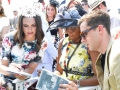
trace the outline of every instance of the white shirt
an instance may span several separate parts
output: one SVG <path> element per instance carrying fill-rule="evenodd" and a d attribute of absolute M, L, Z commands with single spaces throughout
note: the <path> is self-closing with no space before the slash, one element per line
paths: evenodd
<path fill-rule="evenodd" d="M 110 29 L 120 26 L 120 17 L 117 17 L 119 16 L 111 11 L 109 12 L 108 12 L 110 16 L 111 24 L 111 25 Z"/>

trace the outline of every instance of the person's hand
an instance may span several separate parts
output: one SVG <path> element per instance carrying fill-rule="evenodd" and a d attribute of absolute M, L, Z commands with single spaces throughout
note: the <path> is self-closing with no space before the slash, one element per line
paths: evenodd
<path fill-rule="evenodd" d="M 22 65 L 21 64 L 11 63 L 10 62 L 9 68 L 15 70 L 16 71 L 20 71 Z"/>
<path fill-rule="evenodd" d="M 69 84 L 61 84 L 58 86 L 62 87 L 57 90 L 78 90 L 78 86 L 74 83 L 75 82 L 69 81 Z"/>
<path fill-rule="evenodd" d="M 38 69 L 37 72 L 38 72 L 38 76 L 40 76 L 42 70 Z"/>
<path fill-rule="evenodd" d="M 11 63 L 9 66 L 9 68 L 15 71 L 22 72 L 24 71 L 20 68 L 23 68 L 21 67 L 22 65 L 21 64 Z M 26 78 L 26 76 L 18 74 L 14 74 L 15 77 L 21 80 L 27 79 Z"/>
<path fill-rule="evenodd" d="M 14 74 L 14 76 L 20 80 L 25 80 L 26 78 L 26 76 L 18 74 Z"/>

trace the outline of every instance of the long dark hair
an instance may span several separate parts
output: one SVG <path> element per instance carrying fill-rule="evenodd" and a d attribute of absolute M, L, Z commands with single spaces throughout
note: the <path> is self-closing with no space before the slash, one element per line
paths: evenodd
<path fill-rule="evenodd" d="M 42 28 L 42 24 L 41 17 L 37 15 L 32 17 L 35 19 L 36 25 L 37 30 L 36 31 L 35 37 L 37 41 L 37 46 L 39 50 L 41 45 L 41 44 L 44 37 L 44 33 Z M 24 36 L 23 27 L 23 18 L 25 18 L 25 16 L 21 16 L 23 15 L 19 16 L 18 27 L 18 31 L 16 33 L 14 38 L 16 42 L 20 44 L 20 48 L 21 48 L 24 42 L 25 34 Z"/>

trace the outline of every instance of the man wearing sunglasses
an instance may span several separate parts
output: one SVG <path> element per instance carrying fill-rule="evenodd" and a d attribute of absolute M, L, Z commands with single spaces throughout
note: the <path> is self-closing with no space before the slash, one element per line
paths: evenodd
<path fill-rule="evenodd" d="M 107 12 L 105 12 L 101 10 L 96 10 L 98 11 L 91 11 L 91 12 L 87 14 L 82 17 L 81 18 L 79 22 L 80 28 L 82 33 L 81 34 L 82 42 L 84 42 L 91 51 L 97 51 L 101 53 L 98 57 L 98 58 L 95 65 L 96 67 L 96 71 L 99 83 L 102 89 L 103 90 L 120 90 L 120 69 L 119 71 L 120 65 L 120 51 L 119 49 L 120 45 L 120 41 L 114 41 L 112 37 L 111 38 L 110 29 L 110 17 Z"/>
<path fill-rule="evenodd" d="M 107 5 L 105 0 L 88 0 L 88 4 L 91 10 L 102 10 L 108 12 L 110 16 L 111 24 L 111 29 L 115 27 L 120 26 L 120 18 L 116 15 L 115 17 L 115 14 L 111 12 L 112 11 L 107 9 Z"/>
<path fill-rule="evenodd" d="M 83 9 L 87 12 L 91 11 L 90 10 L 88 3 L 88 1 L 86 0 L 81 0 L 81 4 Z"/>

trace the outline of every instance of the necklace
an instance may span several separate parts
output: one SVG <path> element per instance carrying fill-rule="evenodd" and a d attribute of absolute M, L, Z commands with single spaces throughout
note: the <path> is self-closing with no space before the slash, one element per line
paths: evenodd
<path fill-rule="evenodd" d="M 24 42 L 23 47 L 25 52 L 27 51 L 27 52 L 29 52 L 35 48 L 37 40 L 35 40 L 31 42 L 28 42 L 26 41 Z M 33 45 L 30 46 L 30 45 L 27 44 L 33 44 Z M 33 43 L 34 43 L 34 44 Z"/>
<path fill-rule="evenodd" d="M 71 42 L 69 42 L 67 47 L 66 50 L 66 54 L 64 62 L 64 68 L 66 75 L 67 78 L 68 76 L 68 69 L 69 63 L 72 57 L 79 46 L 80 44 L 80 42 L 79 42 L 70 56 L 68 56 L 68 51 L 71 45 L 70 46 Z M 66 64 L 66 59 L 68 59 L 67 62 Z"/>

